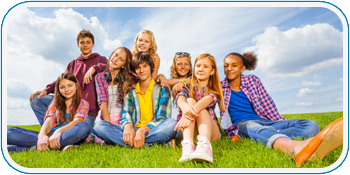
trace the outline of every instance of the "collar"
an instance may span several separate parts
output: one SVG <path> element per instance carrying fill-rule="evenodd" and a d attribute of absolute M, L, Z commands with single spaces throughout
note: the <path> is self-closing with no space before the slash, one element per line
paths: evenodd
<path fill-rule="evenodd" d="M 96 53 L 93 53 L 86 58 L 83 57 L 81 53 L 80 56 L 78 58 L 79 61 L 86 61 L 94 58 L 97 57 L 98 53 L 96 56 Z"/>
<path fill-rule="evenodd" d="M 242 74 L 241 75 L 241 87 L 246 87 L 248 84 L 248 77 Z M 222 87 L 225 88 L 231 88 L 231 87 L 228 81 L 227 77 L 225 77 L 225 78 L 221 83 Z"/>
<path fill-rule="evenodd" d="M 152 92 L 155 81 L 154 82 L 153 78 L 151 78 L 151 82 L 148 87 L 146 91 L 147 92 L 148 91 Z M 140 90 L 140 85 L 139 81 L 136 85 L 135 89 L 135 93 L 138 93 L 143 94 Z"/>

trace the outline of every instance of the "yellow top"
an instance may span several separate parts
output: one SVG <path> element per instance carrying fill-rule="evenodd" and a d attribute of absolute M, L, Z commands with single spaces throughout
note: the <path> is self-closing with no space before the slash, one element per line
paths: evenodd
<path fill-rule="evenodd" d="M 152 97 L 152 92 L 155 81 L 152 79 L 151 78 L 151 82 L 144 95 L 140 90 L 140 86 L 139 83 L 136 84 L 135 91 L 138 94 L 140 107 L 140 120 L 136 127 L 142 127 L 149 123 L 152 119 L 154 114 L 153 112 Z"/>

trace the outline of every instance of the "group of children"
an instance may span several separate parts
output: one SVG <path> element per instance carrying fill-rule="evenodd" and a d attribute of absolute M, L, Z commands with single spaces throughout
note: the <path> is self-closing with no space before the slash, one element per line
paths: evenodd
<path fill-rule="evenodd" d="M 73 149 L 78 143 L 94 141 L 100 144 L 109 144 L 129 147 L 140 148 L 154 144 L 161 144 L 175 146 L 174 137 L 178 134 L 182 141 L 182 155 L 178 161 L 200 161 L 213 162 L 211 142 L 219 140 L 223 135 L 221 127 L 234 143 L 245 137 L 261 142 L 269 148 L 279 149 L 294 158 L 298 164 L 302 164 L 308 159 L 322 158 L 343 144 L 343 122 L 342 118 L 335 121 L 320 132 L 318 125 L 314 122 L 309 120 L 287 120 L 279 114 L 273 100 L 266 91 L 259 78 L 254 75 L 242 75 L 245 70 L 254 70 L 258 59 L 253 53 L 229 53 L 224 59 L 224 71 L 226 78 L 220 82 L 218 69 L 215 58 L 211 55 L 206 53 L 200 55 L 196 58 L 192 67 L 190 54 L 186 52 L 177 52 L 172 60 L 170 80 L 158 72 L 160 65 L 154 34 L 148 30 L 143 30 L 137 35 L 132 51 L 125 47 L 119 47 L 111 53 L 108 60 L 104 57 L 92 52 L 94 45 L 94 36 L 87 30 L 82 30 L 77 37 L 77 44 L 82 53 L 79 57 L 68 64 L 66 72 L 61 74 L 56 81 L 47 85 L 46 89 L 33 93 L 30 97 L 31 106 L 41 126 L 40 132 L 33 131 L 15 127 L 8 128 L 7 141 L 9 152 L 28 150 L 40 150 L 57 149 L 66 150 Z M 179 112 L 176 119 L 171 118 L 172 103 L 178 106 Z M 215 113 L 216 103 L 220 109 L 220 124 Z M 290 140 L 294 135 L 303 138 L 312 137 L 302 141 Z M 101 110 L 101 121 L 94 125 L 99 110 Z M 198 139 L 197 146 L 194 145 L 194 139 Z"/>

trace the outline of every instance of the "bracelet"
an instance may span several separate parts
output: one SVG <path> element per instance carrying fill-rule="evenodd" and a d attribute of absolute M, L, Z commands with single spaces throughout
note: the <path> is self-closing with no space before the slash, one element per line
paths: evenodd
<path fill-rule="evenodd" d="M 183 85 L 187 86 L 186 82 L 184 80 L 180 80 L 185 84 Z"/>
<path fill-rule="evenodd" d="M 162 74 L 158 74 L 157 78 L 158 77 L 161 75 L 165 76 Z"/>
<path fill-rule="evenodd" d="M 184 86 L 182 87 L 185 87 L 186 86 L 183 81 L 179 80 L 181 81 L 176 82 L 178 83 L 182 83 Z"/>

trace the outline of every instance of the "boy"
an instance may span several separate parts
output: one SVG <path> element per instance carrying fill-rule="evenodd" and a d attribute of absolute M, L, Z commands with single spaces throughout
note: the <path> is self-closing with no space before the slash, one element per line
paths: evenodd
<path fill-rule="evenodd" d="M 138 83 L 136 85 L 135 89 L 133 89 L 124 97 L 124 101 L 121 120 L 119 122 L 119 126 L 106 121 L 102 121 L 96 124 L 92 132 L 109 144 L 117 144 L 121 146 L 128 146 L 138 148 L 142 148 L 146 143 L 146 146 L 152 145 L 152 143 L 165 143 L 170 146 L 175 146 L 172 138 L 176 135 L 174 128 L 177 122 L 171 118 L 171 95 L 169 87 L 165 86 L 164 88 L 153 80 L 151 74 L 154 68 L 154 64 L 151 56 L 144 52 L 138 52 L 133 59 L 132 64 L 139 79 Z"/>
<path fill-rule="evenodd" d="M 94 46 L 94 36 L 90 31 L 83 29 L 77 36 L 77 45 L 80 49 L 82 53 L 78 58 L 70 62 L 67 67 L 66 72 L 70 72 L 74 74 L 78 80 L 81 87 L 82 97 L 84 99 L 89 103 L 89 109 L 87 122 L 93 127 L 97 115 L 99 110 L 99 107 L 97 103 L 97 97 L 95 83 L 95 71 L 102 72 L 105 68 L 107 61 L 105 57 L 101 56 L 97 53 L 92 53 L 92 49 Z M 41 91 L 37 91 L 30 96 L 30 103 L 33 110 L 41 126 L 43 123 L 44 115 L 48 105 L 50 104 L 53 99 L 53 95 L 47 95 L 54 92 L 54 87 L 56 82 L 55 81 L 52 83 L 47 85 L 45 89 Z"/>

